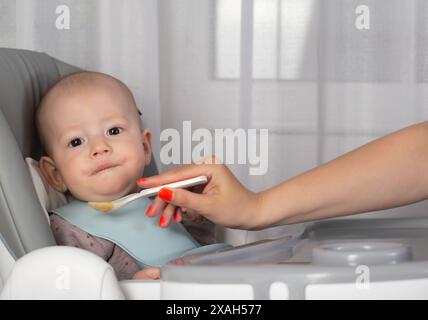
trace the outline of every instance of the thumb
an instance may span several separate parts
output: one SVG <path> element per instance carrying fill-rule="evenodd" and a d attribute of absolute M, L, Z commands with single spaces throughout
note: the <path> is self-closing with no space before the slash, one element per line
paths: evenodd
<path fill-rule="evenodd" d="M 167 202 L 179 207 L 184 207 L 188 209 L 191 209 L 198 212 L 204 212 L 206 208 L 210 207 L 211 200 L 209 196 L 205 194 L 198 194 L 184 189 L 176 188 L 178 189 L 172 188 L 162 188 L 158 194 L 159 198 Z"/>

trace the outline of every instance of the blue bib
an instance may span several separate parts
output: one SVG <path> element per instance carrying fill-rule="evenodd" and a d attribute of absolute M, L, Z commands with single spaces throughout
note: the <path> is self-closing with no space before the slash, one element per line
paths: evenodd
<path fill-rule="evenodd" d="M 220 243 L 201 247 L 192 237 L 183 226 L 172 221 L 168 228 L 161 228 L 158 221 L 160 216 L 153 218 L 148 217 L 144 214 L 152 201 L 146 198 L 141 198 L 131 202 L 125 206 L 108 213 L 103 213 L 94 209 L 86 202 L 74 200 L 62 207 L 56 209 L 52 211 L 77 227 L 92 235 L 109 240 L 119 246 L 127 252 L 139 263 L 141 267 L 152 266 L 160 266 L 170 261 L 186 255 L 208 252 L 223 248 L 230 247 L 230 245 Z"/>

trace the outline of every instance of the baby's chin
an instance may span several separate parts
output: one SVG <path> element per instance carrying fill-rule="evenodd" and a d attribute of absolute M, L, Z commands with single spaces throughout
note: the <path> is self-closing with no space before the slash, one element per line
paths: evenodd
<path fill-rule="evenodd" d="M 134 185 L 130 185 L 120 188 L 113 188 L 115 189 L 110 188 L 108 189 L 103 186 L 96 190 L 91 192 L 88 191 L 87 193 L 75 196 L 77 198 L 82 201 L 93 202 L 101 202 L 112 201 L 127 195 L 133 192 L 138 192 L 138 187 Z"/>

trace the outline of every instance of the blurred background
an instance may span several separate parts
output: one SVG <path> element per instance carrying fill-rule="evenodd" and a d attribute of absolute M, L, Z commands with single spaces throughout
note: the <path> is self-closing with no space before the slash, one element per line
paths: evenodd
<path fill-rule="evenodd" d="M 268 171 L 265 175 L 250 176 L 247 165 L 230 165 L 231 169 L 246 186 L 254 191 L 263 190 L 379 137 L 408 125 L 427 119 L 428 45 L 428 2 L 422 0 L 317 0 L 67 0 L 0 0 L 0 46 L 41 51 L 81 68 L 108 73 L 120 79 L 130 87 L 143 114 L 143 123 L 153 131 L 154 153 L 159 170 L 163 171 L 173 166 L 159 162 L 159 151 L 164 143 L 158 139 L 164 128 L 175 128 L 182 133 L 183 121 L 192 120 L 192 129 L 203 128 L 210 130 L 228 128 L 269 129 Z M 227 230 L 218 232 L 223 240 L 236 244 L 301 232 L 303 225 L 293 225 L 254 232 Z M 409 206 L 351 217 L 355 218 L 423 216 L 428 214 L 428 201 Z M 64 13 L 64 5 L 69 14 L 69 21 L 57 19 Z"/>

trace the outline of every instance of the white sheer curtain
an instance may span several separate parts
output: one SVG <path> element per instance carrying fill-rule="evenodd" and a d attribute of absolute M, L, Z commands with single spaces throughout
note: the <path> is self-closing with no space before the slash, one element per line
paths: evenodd
<path fill-rule="evenodd" d="M 159 162 L 159 133 L 166 128 L 175 128 L 181 133 L 184 120 L 191 120 L 192 129 L 204 128 L 211 130 L 224 128 L 269 129 L 269 165 L 266 175 L 249 176 L 248 165 L 231 165 L 232 169 L 246 186 L 254 190 L 265 189 L 376 138 L 405 126 L 427 119 L 428 26 L 427 3 L 423 0 L 367 0 L 363 3 L 355 0 L 188 0 L 64 1 L 0 0 L 0 45 L 42 51 L 80 67 L 109 73 L 121 79 L 131 87 L 142 110 L 145 124 L 154 131 L 155 158 L 163 171 L 171 166 Z M 228 242 L 239 243 L 300 231 L 302 226 L 288 226 L 257 232 L 229 232 L 224 236 Z M 391 216 L 426 216 L 428 204 L 424 202 L 382 213 Z M 62 3 L 70 8 L 70 30 L 59 30 L 55 27 L 56 7 Z"/>
<path fill-rule="evenodd" d="M 85 69 L 105 72 L 117 77 L 130 87 L 143 113 L 143 123 L 152 129 L 155 137 L 159 137 L 160 121 L 158 58 L 158 42 L 157 0 L 135 0 L 124 1 L 102 0 L 72 0 L 64 1 L 46 0 L 42 1 L 28 0 L 0 0 L 0 46 L 41 51 L 74 65 Z M 60 9 L 57 13 L 57 8 L 65 5 L 69 10 L 69 29 L 57 29 L 57 19 L 64 13 Z M 159 143 L 155 143 L 155 155 L 159 155 Z"/>

